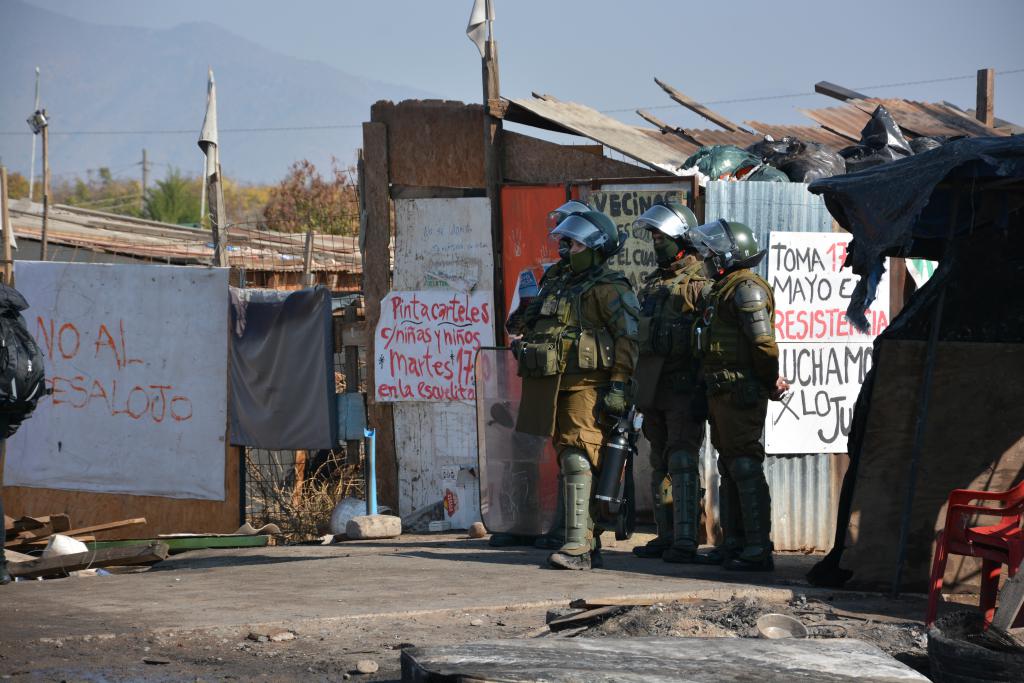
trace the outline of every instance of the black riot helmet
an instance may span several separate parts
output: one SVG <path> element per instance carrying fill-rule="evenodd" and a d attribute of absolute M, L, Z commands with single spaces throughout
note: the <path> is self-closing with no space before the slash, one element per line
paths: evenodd
<path fill-rule="evenodd" d="M 711 264 L 713 270 L 717 277 L 739 269 L 755 267 L 764 258 L 765 250 L 760 250 L 752 230 L 746 224 L 720 219 L 688 230 L 686 234 L 689 240 L 696 248 L 704 260 Z"/>
<path fill-rule="evenodd" d="M 557 208 L 549 212 L 547 219 L 547 230 L 551 231 L 566 218 L 572 214 L 590 211 L 591 207 L 586 203 L 578 200 L 569 200 Z M 571 239 L 563 237 L 559 239 L 558 248 L 559 257 L 563 260 L 568 259 L 571 246 Z"/>

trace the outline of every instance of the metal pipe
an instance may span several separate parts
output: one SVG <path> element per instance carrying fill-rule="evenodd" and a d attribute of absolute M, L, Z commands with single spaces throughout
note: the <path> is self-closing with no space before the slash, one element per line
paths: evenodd
<path fill-rule="evenodd" d="M 367 456 L 366 469 L 367 507 L 367 514 L 372 515 L 377 514 L 378 508 L 377 503 L 376 480 L 375 464 L 376 456 L 376 429 L 364 429 L 364 436 L 369 440 Z"/>

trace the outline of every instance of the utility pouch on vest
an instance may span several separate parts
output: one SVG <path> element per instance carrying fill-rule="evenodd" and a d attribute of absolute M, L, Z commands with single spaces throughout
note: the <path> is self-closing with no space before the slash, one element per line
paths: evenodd
<path fill-rule="evenodd" d="M 544 377 L 559 374 L 558 359 L 558 347 L 556 341 L 546 341 L 544 342 L 528 342 L 519 344 L 518 367 L 518 374 L 522 377 Z"/>
<path fill-rule="evenodd" d="M 614 366 L 615 356 L 614 341 L 611 333 L 604 329 L 600 329 L 597 333 L 598 350 L 600 367 L 604 369 L 610 369 Z"/>
<path fill-rule="evenodd" d="M 598 368 L 598 342 L 597 335 L 590 329 L 581 331 L 578 343 L 578 366 L 580 370 L 594 370 Z"/>
<path fill-rule="evenodd" d="M 667 326 L 664 335 L 668 348 L 665 355 L 676 357 L 686 358 L 690 357 L 690 347 L 691 321 L 688 319 L 677 319 L 672 321 L 672 324 Z"/>

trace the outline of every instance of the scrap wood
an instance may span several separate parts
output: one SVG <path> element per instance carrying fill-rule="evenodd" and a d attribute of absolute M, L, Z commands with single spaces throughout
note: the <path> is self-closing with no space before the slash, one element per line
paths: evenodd
<path fill-rule="evenodd" d="M 557 618 L 548 623 L 548 627 L 552 632 L 556 632 L 571 628 L 587 626 L 618 614 L 628 609 L 628 606 L 610 605 L 587 610 L 577 613 Z"/>
<path fill-rule="evenodd" d="M 15 546 L 30 549 L 35 549 L 42 548 L 48 545 L 53 535 L 50 535 L 42 538 L 27 540 L 22 542 Z M 91 535 L 75 536 L 73 539 L 84 543 L 95 541 L 95 537 Z"/>
<path fill-rule="evenodd" d="M 16 578 L 30 578 L 64 576 L 74 571 L 112 566 L 129 566 L 155 563 L 167 558 L 169 552 L 166 543 L 157 542 L 141 547 L 111 548 L 48 558 L 40 558 L 9 565 L 9 573 Z"/>
<path fill-rule="evenodd" d="M 63 535 L 75 537 L 82 541 L 84 536 L 89 536 L 97 532 L 106 531 L 146 523 L 146 517 L 122 520 L 75 529 L 69 529 L 60 531 Z M 55 532 L 49 530 L 52 526 L 34 531 L 24 532 L 14 539 L 5 542 L 5 547 L 11 547 L 32 544 L 38 541 L 45 542 Z M 51 519 L 57 517 L 68 517 L 65 515 L 51 516 Z M 57 523 L 62 525 L 63 520 Z"/>

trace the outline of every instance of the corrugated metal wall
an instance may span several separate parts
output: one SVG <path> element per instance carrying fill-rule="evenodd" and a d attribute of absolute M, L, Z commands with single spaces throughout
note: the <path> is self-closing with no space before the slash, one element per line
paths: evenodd
<path fill-rule="evenodd" d="M 829 550 L 833 543 L 839 491 L 846 466 L 846 456 L 841 454 L 798 454 L 789 456 L 767 457 L 766 473 L 772 497 L 773 539 L 778 550 Z M 759 245 L 767 246 L 769 232 L 830 232 L 834 222 L 821 198 L 808 192 L 806 183 L 788 183 L 712 181 L 708 183 L 705 193 L 705 220 L 710 221 L 720 218 L 744 223 L 754 231 Z M 718 476 L 717 455 L 707 438 L 702 456 L 702 468 L 706 490 L 705 506 L 710 516 L 713 507 L 717 527 Z M 767 258 L 756 269 L 763 277 L 766 272 Z"/>

